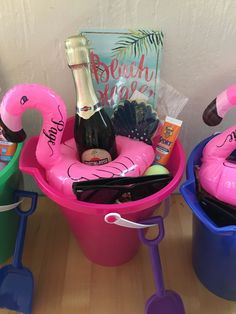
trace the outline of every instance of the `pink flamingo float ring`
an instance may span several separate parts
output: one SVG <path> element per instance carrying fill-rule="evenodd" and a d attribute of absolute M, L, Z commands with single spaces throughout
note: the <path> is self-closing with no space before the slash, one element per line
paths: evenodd
<path fill-rule="evenodd" d="M 209 141 L 204 148 L 202 158 L 202 163 L 199 172 L 199 180 L 202 187 L 209 193 L 218 199 L 229 204 L 236 206 L 236 163 L 230 159 L 230 156 L 236 148 L 236 127 L 235 125 L 219 134 Z M 227 89 L 217 96 L 205 110 L 203 114 L 203 119 L 205 123 L 211 126 L 219 125 L 227 111 L 231 108 L 236 105 L 236 85 L 232 85 Z"/>
<path fill-rule="evenodd" d="M 75 198 L 72 188 L 72 182 L 92 179 L 125 176 L 138 176 L 143 174 L 148 166 L 153 162 L 155 156 L 153 147 L 141 141 L 134 140 L 124 136 L 117 135 L 116 140 L 118 155 L 116 159 L 109 163 L 97 166 L 92 166 L 86 165 L 78 161 L 76 147 L 74 139 L 61 142 L 64 129 L 67 118 L 66 107 L 63 101 L 55 92 L 48 88 L 37 84 L 22 84 L 14 87 L 7 92 L 3 98 L 0 108 L 1 119 L 0 124 L 3 128 L 6 138 L 11 141 L 16 142 L 24 141 L 26 137 L 21 121 L 23 112 L 28 109 L 35 109 L 41 112 L 43 119 L 43 123 L 35 152 L 37 161 L 45 170 L 48 183 L 53 187 L 64 194 Z"/>

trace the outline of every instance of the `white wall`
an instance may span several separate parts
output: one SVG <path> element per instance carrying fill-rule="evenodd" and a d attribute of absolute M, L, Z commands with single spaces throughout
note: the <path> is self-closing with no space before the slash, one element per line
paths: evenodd
<path fill-rule="evenodd" d="M 165 35 L 164 51 L 161 72 L 161 77 L 179 91 L 189 98 L 189 102 L 180 116 L 184 123 L 180 137 L 188 155 L 196 143 L 216 130 L 222 130 L 235 122 L 236 115 L 234 111 L 230 112 L 220 126 L 212 129 L 204 125 L 201 119 L 201 114 L 208 103 L 220 92 L 225 88 L 236 81 L 236 0 L 230 0 L 98 0 L 40 0 L 1 0 L 0 13 L 0 85 L 3 93 L 14 85 L 20 83 L 41 83 L 49 86 L 59 93 L 68 106 L 68 115 L 74 114 L 75 93 L 71 73 L 66 64 L 64 45 L 64 41 L 67 37 L 76 33 L 82 28 L 135 28 L 146 27 L 162 29 Z M 28 134 L 38 134 L 41 123 L 41 116 L 32 110 L 24 115 L 24 127 Z M 27 178 L 27 187 L 29 183 Z"/>

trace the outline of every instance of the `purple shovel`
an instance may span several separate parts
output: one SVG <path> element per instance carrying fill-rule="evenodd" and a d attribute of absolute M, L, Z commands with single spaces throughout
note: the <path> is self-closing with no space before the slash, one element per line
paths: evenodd
<path fill-rule="evenodd" d="M 162 272 L 161 262 L 159 252 L 158 245 L 164 236 L 164 229 L 163 218 L 160 216 L 144 220 L 142 220 L 141 223 L 146 224 L 157 224 L 159 228 L 159 233 L 156 238 L 150 240 L 145 237 L 145 233 L 144 229 L 139 229 L 139 237 L 142 243 L 148 246 L 150 252 L 155 283 L 156 289 L 155 294 L 150 297 L 146 303 L 145 310 L 145 314 L 184 314 L 185 312 L 183 303 L 179 295 L 175 292 L 171 290 L 165 290 Z"/>

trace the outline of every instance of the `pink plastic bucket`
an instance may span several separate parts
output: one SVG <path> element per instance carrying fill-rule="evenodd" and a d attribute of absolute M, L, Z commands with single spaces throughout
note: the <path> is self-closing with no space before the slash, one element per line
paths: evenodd
<path fill-rule="evenodd" d="M 137 221 L 149 217 L 162 201 L 170 195 L 177 187 L 182 177 L 185 167 L 185 155 L 181 143 L 177 140 L 167 168 L 173 173 L 173 180 L 164 188 L 160 191 L 152 195 L 141 200 L 119 204 L 95 204 L 78 201 L 75 199 L 65 198 L 65 196 L 50 186 L 46 180 L 45 171 L 38 163 L 35 157 L 35 152 L 38 140 L 38 137 L 31 137 L 25 144 L 22 151 L 19 165 L 21 170 L 33 176 L 43 193 L 49 198 L 59 205 L 69 225 L 85 255 L 93 262 L 105 266 L 116 266 L 124 263 L 130 260 L 136 253 L 139 247 L 139 243 L 137 230 L 106 223 L 104 220 L 104 216 L 109 213 L 114 212 L 119 213 L 122 217 L 132 221 Z M 67 122 L 62 140 L 63 142 L 73 137 L 73 131 L 74 119 L 70 118 Z"/>

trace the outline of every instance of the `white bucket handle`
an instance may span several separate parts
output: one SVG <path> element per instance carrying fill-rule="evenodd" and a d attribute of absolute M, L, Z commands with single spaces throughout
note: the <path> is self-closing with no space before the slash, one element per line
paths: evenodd
<path fill-rule="evenodd" d="M 22 200 L 18 201 L 18 202 L 7 205 L 0 205 L 0 213 L 3 212 L 11 210 L 17 207 L 23 200 Z"/>
<path fill-rule="evenodd" d="M 106 215 L 105 214 L 104 221 L 109 224 L 115 224 L 124 227 L 136 229 L 148 228 L 153 226 L 157 226 L 157 224 L 152 224 L 146 225 L 148 224 L 142 224 L 138 223 L 122 218 L 120 214 L 118 213 L 112 212 L 114 213 L 110 213 Z"/>
<path fill-rule="evenodd" d="M 138 223 L 122 218 L 120 214 L 115 212 L 111 212 L 113 213 L 106 214 L 104 217 L 104 221 L 109 224 L 115 224 L 124 227 L 136 229 L 140 229 L 147 228 L 155 226 L 157 226 L 157 224 L 144 224 Z M 168 216 L 170 208 L 170 197 L 167 197 L 164 201 L 164 212 L 162 218 L 164 219 Z"/>

